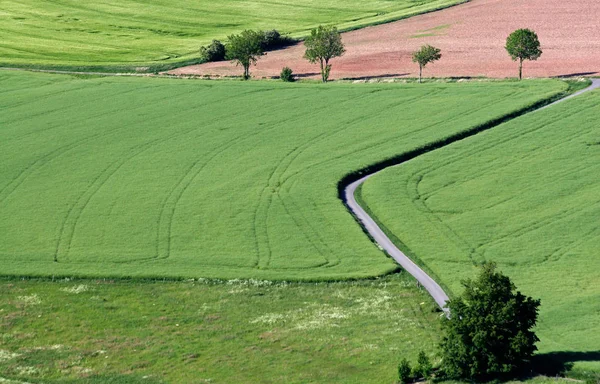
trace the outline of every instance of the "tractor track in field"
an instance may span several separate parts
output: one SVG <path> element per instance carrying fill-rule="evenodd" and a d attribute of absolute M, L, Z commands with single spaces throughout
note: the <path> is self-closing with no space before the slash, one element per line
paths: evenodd
<path fill-rule="evenodd" d="M 439 306 L 448 314 L 448 310 L 445 307 L 449 297 L 440 285 L 395 245 L 393 241 L 388 237 L 377 223 L 357 201 L 355 196 L 356 190 L 360 188 L 367 180 L 390 167 L 399 166 L 408 161 L 418 156 L 428 153 L 472 136 L 481 131 L 475 131 L 465 136 L 459 136 L 454 139 L 439 146 L 435 146 L 415 156 L 402 159 L 398 163 L 387 166 L 371 173 L 365 174 L 360 178 L 344 186 L 342 196 L 344 203 L 361 226 L 368 234 L 376 245 L 377 245 L 397 262 L 404 270 L 412 275 L 428 292 Z M 515 118 L 531 114 L 550 107 L 595 89 L 600 89 L 600 79 L 592 79 L 592 84 L 588 87 L 547 105 L 536 109 L 530 112 L 520 115 Z M 491 129 L 505 123 L 507 121 L 501 121 L 487 128 Z"/>

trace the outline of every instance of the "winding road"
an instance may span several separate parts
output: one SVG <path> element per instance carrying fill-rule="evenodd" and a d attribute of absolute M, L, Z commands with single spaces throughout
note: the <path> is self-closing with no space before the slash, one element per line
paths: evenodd
<path fill-rule="evenodd" d="M 374 220 L 358 203 L 355 197 L 356 190 L 367 180 L 383 170 L 369 174 L 352 183 L 345 187 L 344 194 L 346 204 L 356 218 L 364 229 L 372 237 L 373 241 L 377 244 L 395 260 L 400 266 L 414 277 L 429 293 L 444 312 L 448 313 L 446 306 L 449 297 L 439 284 L 434 280 L 416 264 L 401 251 L 387 236 Z M 533 111 L 530 114 L 578 96 L 589 91 L 600 88 L 600 79 L 592 79 L 592 84 L 588 87 L 548 105 Z M 392 165 L 397 166 L 403 163 Z"/>

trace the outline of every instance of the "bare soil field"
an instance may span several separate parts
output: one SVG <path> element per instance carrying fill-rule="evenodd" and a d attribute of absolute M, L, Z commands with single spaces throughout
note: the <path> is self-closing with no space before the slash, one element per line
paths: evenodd
<path fill-rule="evenodd" d="M 600 74 L 600 26 L 596 17 L 600 12 L 600 2 L 593 0 L 474 0 L 468 3 L 444 10 L 396 22 L 344 33 L 343 38 L 347 51 L 344 56 L 333 60 L 332 78 L 407 77 L 418 77 L 418 68 L 411 60 L 411 53 L 426 42 L 442 49 L 442 59 L 425 68 L 424 77 L 474 77 L 483 76 L 496 78 L 517 77 L 517 64 L 510 59 L 504 48 L 505 39 L 514 30 L 520 28 L 530 28 L 538 33 L 544 53 L 538 61 L 524 63 L 524 77 L 581 76 Z M 283 66 L 289 66 L 301 77 L 317 77 L 318 66 L 310 64 L 302 58 L 304 51 L 303 43 L 286 49 L 269 53 L 260 59 L 256 67 L 251 68 L 252 75 L 256 77 L 278 76 Z M 179 68 L 170 72 L 176 74 L 217 75 L 241 75 L 242 69 L 229 62 L 220 62 Z"/>

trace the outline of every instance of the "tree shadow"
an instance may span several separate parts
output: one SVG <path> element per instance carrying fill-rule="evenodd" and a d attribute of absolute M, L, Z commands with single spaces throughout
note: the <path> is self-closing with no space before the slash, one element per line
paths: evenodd
<path fill-rule="evenodd" d="M 397 73 L 393 74 L 386 74 L 369 76 L 351 77 L 346 77 L 340 79 L 342 80 L 368 80 L 379 79 L 390 78 L 401 77 L 406 76 L 411 74 L 409 73 Z"/>
<path fill-rule="evenodd" d="M 587 76 L 598 74 L 598 72 L 582 72 L 578 73 L 574 73 L 564 74 L 556 76 L 553 77 L 557 78 L 576 77 Z"/>
<path fill-rule="evenodd" d="M 590 361 L 600 362 L 600 351 L 577 352 L 567 351 L 560 351 L 534 355 L 532 362 L 532 368 L 535 373 L 547 376 L 564 376 L 572 369 L 575 362 Z"/>
<path fill-rule="evenodd" d="M 299 78 L 306 78 L 315 76 L 319 76 L 322 74 L 319 72 L 314 72 L 312 73 L 308 73 L 294 74 L 294 77 Z"/>

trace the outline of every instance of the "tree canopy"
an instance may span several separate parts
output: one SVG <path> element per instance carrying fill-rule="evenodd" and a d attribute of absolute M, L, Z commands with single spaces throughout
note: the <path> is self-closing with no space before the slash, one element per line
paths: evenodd
<path fill-rule="evenodd" d="M 536 324 L 540 302 L 518 292 L 509 278 L 498 272 L 495 263 L 483 264 L 479 277 L 475 280 L 467 280 L 462 282 L 465 289 L 462 295 L 449 301 L 448 306 L 450 313 L 449 318 L 443 320 L 443 327 L 445 334 L 440 344 L 442 353 L 442 369 L 450 377 L 468 379 L 491 379 L 515 374 L 528 365 L 536 349 L 535 343 L 539 340 L 532 329 Z"/>
<path fill-rule="evenodd" d="M 329 63 L 332 58 L 341 56 L 346 52 L 342 41 L 341 36 L 336 27 L 329 27 L 319 26 L 319 27 L 311 31 L 311 35 L 307 37 L 304 43 L 306 48 L 306 51 L 304 57 L 312 63 L 319 63 L 323 82 L 327 82 L 331 70 L 331 66 Z"/>
<path fill-rule="evenodd" d="M 255 65 L 259 58 L 264 54 L 263 47 L 265 37 L 262 31 L 245 30 L 237 35 L 231 35 L 228 37 L 229 41 L 226 51 L 226 58 L 235 62 L 239 65 L 243 66 L 244 70 L 244 78 L 247 79 L 250 77 L 249 67 L 253 64 Z"/>
<path fill-rule="evenodd" d="M 412 61 L 419 64 L 419 84 L 422 80 L 422 71 L 425 66 L 429 63 L 439 60 L 441 57 L 441 50 L 432 46 L 427 44 L 423 46 L 418 50 L 413 53 L 412 57 Z"/>
<path fill-rule="evenodd" d="M 524 60 L 536 60 L 541 56 L 542 52 L 537 34 L 533 31 L 529 29 L 519 29 L 510 34 L 507 39 L 505 48 L 513 61 L 519 61 L 519 79 L 522 79 L 522 68 Z"/>

